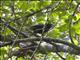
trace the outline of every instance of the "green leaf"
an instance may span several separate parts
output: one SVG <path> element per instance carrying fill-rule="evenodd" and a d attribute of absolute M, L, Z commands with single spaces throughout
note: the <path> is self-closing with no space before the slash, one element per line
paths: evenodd
<path fill-rule="evenodd" d="M 78 42 L 74 37 L 73 40 L 74 44 L 78 46 Z"/>
<path fill-rule="evenodd" d="M 66 60 L 75 60 L 75 56 L 70 55 L 68 54 L 66 58 Z"/>
<path fill-rule="evenodd" d="M 80 34 L 80 23 L 77 23 L 79 24 L 75 24 L 72 28 L 72 31 L 78 34 Z"/>
<path fill-rule="evenodd" d="M 0 48 L 0 56 L 6 54 L 7 52 L 6 48 L 2 47 L 4 48 Z"/>
<path fill-rule="evenodd" d="M 50 31 L 47 35 L 50 37 L 52 37 L 59 38 L 60 34 L 60 33 L 59 29 L 54 29 Z"/>
<path fill-rule="evenodd" d="M 4 32 L 1 33 L 3 34 L 10 35 L 12 33 L 13 35 L 13 33 L 10 29 L 6 28 Z"/>
<path fill-rule="evenodd" d="M 58 28 L 61 32 L 66 31 L 68 29 L 68 25 L 67 24 L 63 24 L 65 25 L 62 25 L 59 27 Z"/>

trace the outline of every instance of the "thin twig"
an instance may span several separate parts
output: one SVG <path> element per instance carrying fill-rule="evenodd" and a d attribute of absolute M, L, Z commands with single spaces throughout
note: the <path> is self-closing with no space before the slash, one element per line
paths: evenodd
<path fill-rule="evenodd" d="M 71 40 L 71 41 L 74 45 L 73 37 L 72 39 L 71 27 L 72 23 L 72 19 L 73 18 L 68 18 L 69 22 L 69 36 Z M 78 3 L 72 15 L 71 16 L 73 17 L 75 14 L 80 3 Z"/>

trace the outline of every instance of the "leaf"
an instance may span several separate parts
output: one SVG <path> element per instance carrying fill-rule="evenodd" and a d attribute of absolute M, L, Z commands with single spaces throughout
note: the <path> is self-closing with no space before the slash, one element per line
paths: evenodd
<path fill-rule="evenodd" d="M 6 52 L 7 54 L 7 50 L 3 47 L 4 48 L 0 48 L 0 56 L 5 54 Z"/>
<path fill-rule="evenodd" d="M 65 25 L 62 25 L 59 27 L 58 28 L 61 32 L 66 31 L 68 29 L 68 25 L 67 24 L 63 24 Z"/>
<path fill-rule="evenodd" d="M 80 34 L 80 23 L 76 24 L 72 27 L 72 32 L 74 32 L 78 34 Z"/>
<path fill-rule="evenodd" d="M 77 20 L 80 19 L 80 13 L 77 13 L 76 16 Z"/>
<path fill-rule="evenodd" d="M 74 44 L 78 46 L 78 42 L 74 37 L 73 40 Z"/>
<path fill-rule="evenodd" d="M 59 29 L 54 29 L 47 34 L 49 37 L 53 37 L 58 38 L 60 36 L 60 32 Z"/>
<path fill-rule="evenodd" d="M 75 57 L 73 56 L 68 54 L 66 58 L 66 60 L 75 60 Z"/>
<path fill-rule="evenodd" d="M 1 33 L 3 34 L 10 35 L 12 33 L 13 35 L 13 33 L 10 29 L 6 28 L 4 32 Z"/>

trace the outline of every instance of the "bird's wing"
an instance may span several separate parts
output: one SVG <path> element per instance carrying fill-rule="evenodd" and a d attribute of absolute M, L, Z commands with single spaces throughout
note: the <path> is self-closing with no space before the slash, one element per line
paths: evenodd
<path fill-rule="evenodd" d="M 30 30 L 31 29 L 34 30 L 38 29 L 42 29 L 44 25 L 42 24 L 36 24 L 38 25 L 31 26 Z"/>

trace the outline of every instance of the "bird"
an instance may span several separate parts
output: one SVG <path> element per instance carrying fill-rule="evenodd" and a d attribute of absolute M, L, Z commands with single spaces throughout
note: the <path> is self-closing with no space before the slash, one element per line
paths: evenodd
<path fill-rule="evenodd" d="M 37 24 L 30 27 L 30 28 L 33 32 L 33 33 L 37 34 L 38 32 L 40 34 L 48 32 L 50 29 L 51 27 L 52 29 L 53 25 L 54 24 L 48 23 L 44 24 Z"/>

